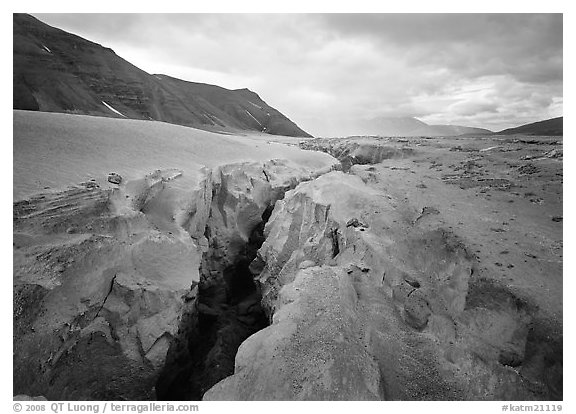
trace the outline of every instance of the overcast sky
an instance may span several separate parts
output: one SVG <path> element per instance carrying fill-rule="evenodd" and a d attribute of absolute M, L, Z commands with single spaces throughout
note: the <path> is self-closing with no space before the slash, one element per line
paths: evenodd
<path fill-rule="evenodd" d="M 563 73 L 562 14 L 502 14 L 498 15 L 462 14 L 275 14 L 269 15 L 235 14 L 33 14 L 40 20 L 111 48 L 119 55 L 147 72 L 166 74 L 190 81 L 210 83 L 232 89 L 248 88 L 258 93 L 263 100 L 283 113 L 305 130 L 315 135 L 335 134 L 343 123 L 382 116 L 412 116 L 431 124 L 456 124 L 496 130 L 563 115 Z"/>

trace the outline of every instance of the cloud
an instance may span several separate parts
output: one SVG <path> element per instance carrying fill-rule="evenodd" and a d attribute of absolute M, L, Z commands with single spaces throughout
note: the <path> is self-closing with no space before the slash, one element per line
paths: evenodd
<path fill-rule="evenodd" d="M 419 14 L 397 15 L 384 14 L 360 15 L 344 15 L 332 14 L 323 16 L 328 28 L 344 36 L 367 39 L 381 45 L 381 50 L 394 49 L 405 49 L 409 62 L 418 65 L 440 65 L 449 69 L 475 76 L 483 76 L 499 74 L 506 70 L 512 75 L 535 71 L 542 74 L 542 68 L 537 63 L 544 65 L 546 72 L 557 75 L 562 62 L 562 14 Z"/>
<path fill-rule="evenodd" d="M 482 100 L 478 101 L 470 100 L 458 102 L 450 106 L 449 110 L 455 114 L 455 115 L 464 117 L 478 114 L 489 113 L 497 113 L 498 107 L 498 103 L 491 101 L 484 101 Z"/>
<path fill-rule="evenodd" d="M 345 123 L 385 115 L 418 116 L 427 122 L 460 124 L 499 129 L 545 118 L 549 113 L 561 114 L 563 72 L 562 15 L 554 14 L 409 14 L 341 14 L 319 15 L 285 14 L 246 14 L 38 15 L 41 20 L 112 48 L 122 57 L 151 73 L 162 73 L 192 81 L 211 83 L 233 89 L 247 87 L 313 134 L 331 134 Z"/>

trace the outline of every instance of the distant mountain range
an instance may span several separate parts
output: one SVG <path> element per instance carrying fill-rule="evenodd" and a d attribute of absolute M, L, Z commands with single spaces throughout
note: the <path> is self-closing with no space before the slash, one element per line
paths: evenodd
<path fill-rule="evenodd" d="M 506 129 L 497 133 L 497 134 L 508 135 L 516 134 L 531 135 L 556 136 L 563 136 L 563 117 L 558 117 L 542 121 L 532 123 L 513 128 Z"/>
<path fill-rule="evenodd" d="M 493 134 L 506 135 L 519 134 L 528 135 L 559 136 L 563 135 L 563 117 L 560 117 L 528 124 L 495 132 L 486 129 L 454 125 L 431 125 L 412 117 L 381 117 L 357 123 L 354 128 L 354 134 L 361 135 L 402 136 L 423 136 L 434 137 L 449 136 L 472 135 L 489 135 Z"/>
<path fill-rule="evenodd" d="M 493 132 L 487 129 L 470 127 L 455 125 L 431 125 L 412 117 L 380 117 L 368 121 L 364 121 L 356 126 L 358 134 L 392 136 L 427 136 L 431 137 L 446 136 L 455 136 L 467 134 L 492 134 Z"/>
<path fill-rule="evenodd" d="M 73 113 L 133 119 L 149 119 L 209 130 L 228 131 L 257 131 L 272 134 L 300 137 L 311 136 L 284 115 L 264 102 L 257 94 L 247 89 L 230 90 L 212 85 L 185 81 L 164 75 L 151 75 L 116 55 L 113 50 L 48 25 L 27 14 L 13 14 L 13 109 Z"/>

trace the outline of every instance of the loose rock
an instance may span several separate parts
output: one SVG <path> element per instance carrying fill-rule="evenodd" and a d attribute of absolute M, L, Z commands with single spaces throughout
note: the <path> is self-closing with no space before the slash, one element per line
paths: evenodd
<path fill-rule="evenodd" d="M 110 173 L 107 179 L 110 183 L 118 185 L 122 182 L 122 178 L 119 174 L 115 173 Z"/>

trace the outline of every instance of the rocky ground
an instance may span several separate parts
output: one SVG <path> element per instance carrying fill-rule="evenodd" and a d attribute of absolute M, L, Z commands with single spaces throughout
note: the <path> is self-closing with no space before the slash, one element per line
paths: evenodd
<path fill-rule="evenodd" d="M 262 268 L 257 277 L 263 292 L 263 303 L 273 324 L 242 343 L 236 358 L 235 374 L 216 385 L 203 398 L 208 399 L 288 399 L 499 400 L 562 399 L 562 141 L 555 138 L 492 137 L 449 139 L 320 139 L 303 142 L 301 147 L 328 152 L 341 160 L 348 173 L 334 172 L 300 185 L 277 204 L 265 230 L 266 240 L 256 260 Z"/>
<path fill-rule="evenodd" d="M 372 138 L 303 140 L 300 147 L 266 143 L 271 137 L 251 137 L 236 146 L 233 136 L 227 146 L 225 163 L 217 164 L 216 144 L 209 144 L 205 158 L 198 152 L 203 138 L 195 138 L 194 164 L 153 171 L 137 179 L 138 158 L 127 179 L 120 174 L 26 197 L 14 202 L 14 393 L 53 399 L 202 399 L 281 400 L 310 399 L 340 400 L 387 399 L 399 400 L 562 399 L 562 138 L 516 137 L 380 139 Z M 210 160 L 207 169 L 195 168 L 203 159 Z M 179 141 L 178 151 L 181 157 L 186 141 Z M 258 155 L 241 152 L 252 146 Z M 34 184 L 20 183 L 22 189 L 34 188 Z M 42 180 L 58 181 L 48 173 Z"/>

